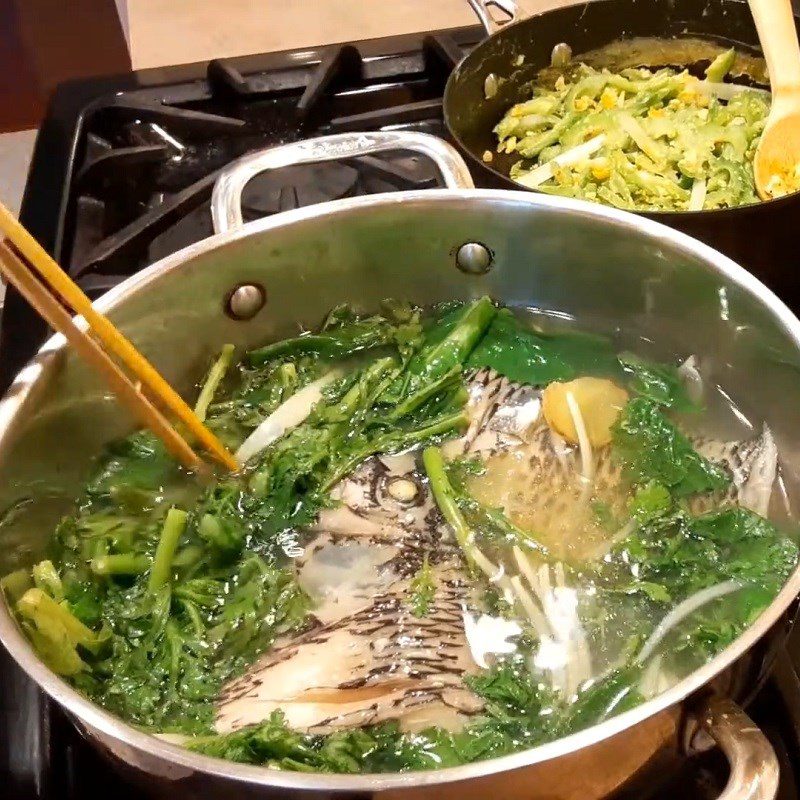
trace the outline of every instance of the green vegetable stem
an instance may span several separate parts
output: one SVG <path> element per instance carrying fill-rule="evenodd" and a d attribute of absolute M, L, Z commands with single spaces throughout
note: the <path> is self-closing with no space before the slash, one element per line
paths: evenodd
<path fill-rule="evenodd" d="M 177 508 L 172 508 L 167 513 L 160 538 L 155 552 L 148 582 L 148 591 L 154 595 L 161 587 L 169 581 L 173 565 L 173 561 L 179 540 L 186 527 L 187 513 Z"/>

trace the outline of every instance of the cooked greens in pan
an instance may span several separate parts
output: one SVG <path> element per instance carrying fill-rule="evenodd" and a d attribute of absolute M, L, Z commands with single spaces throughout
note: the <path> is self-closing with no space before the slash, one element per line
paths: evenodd
<path fill-rule="evenodd" d="M 518 154 L 521 159 L 512 167 L 510 176 L 522 185 L 539 191 L 594 201 L 619 208 L 652 211 L 695 211 L 728 208 L 757 202 L 752 163 L 755 151 L 769 112 L 771 98 L 767 91 L 724 80 L 736 57 L 733 48 L 716 57 L 701 80 L 686 70 L 635 68 L 612 71 L 577 63 L 558 78 L 554 86 L 534 85 L 531 99 L 511 107 L 495 127 L 499 152 Z M 786 186 L 775 186 L 775 197 L 797 189 L 787 177 Z M 488 151 L 484 158 L 490 162 L 494 155 Z"/>

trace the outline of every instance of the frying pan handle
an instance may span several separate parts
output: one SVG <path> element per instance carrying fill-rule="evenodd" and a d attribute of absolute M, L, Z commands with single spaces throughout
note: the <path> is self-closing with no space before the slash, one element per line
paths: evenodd
<path fill-rule="evenodd" d="M 730 774 L 728 782 L 718 800 L 774 800 L 777 794 L 779 781 L 779 765 L 774 749 L 764 734 L 738 705 L 728 699 L 716 697 L 709 700 L 697 720 L 697 727 L 692 738 L 705 733 L 720 747 L 729 762 Z"/>
<path fill-rule="evenodd" d="M 517 21 L 521 18 L 522 14 L 518 4 L 515 0 L 467 0 L 477 15 L 487 34 L 491 35 L 504 27 Z M 507 17 L 501 20 L 495 20 L 489 10 L 493 6 L 501 10 Z"/>
<path fill-rule="evenodd" d="M 211 201 L 211 207 L 214 230 L 218 233 L 241 227 L 243 223 L 241 200 L 243 191 L 247 183 L 262 172 L 289 166 L 353 158 L 384 151 L 397 150 L 412 150 L 433 160 L 442 175 L 446 187 L 451 189 L 475 188 L 467 166 L 456 150 L 447 142 L 428 134 L 404 131 L 381 131 L 366 133 L 341 133 L 273 147 L 250 154 L 234 162 L 221 172 L 215 184 Z"/>

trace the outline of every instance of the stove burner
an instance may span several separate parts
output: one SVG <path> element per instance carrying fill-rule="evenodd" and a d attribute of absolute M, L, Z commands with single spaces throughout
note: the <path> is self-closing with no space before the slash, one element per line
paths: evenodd
<path fill-rule="evenodd" d="M 350 196 L 355 194 L 359 179 L 359 170 L 343 163 L 330 162 L 314 165 L 288 167 L 275 171 L 262 173 L 254 178 L 245 188 L 242 201 L 244 215 L 246 220 L 255 219 L 282 211 Z"/>
<path fill-rule="evenodd" d="M 313 134 L 393 125 L 444 134 L 441 118 L 441 93 L 447 75 L 464 50 L 449 36 L 427 36 L 413 66 L 406 56 L 398 60 L 393 73 L 387 58 L 367 59 L 352 45 L 325 48 L 317 65 L 248 75 L 232 61 L 215 60 L 206 67 L 207 83 L 178 84 L 171 94 L 144 89 L 94 99 L 86 110 L 87 134 L 72 184 L 74 217 L 61 256 L 75 276 L 132 274 L 158 256 L 164 255 L 211 233 L 205 209 L 218 170 L 237 157 L 270 144 L 296 140 Z M 351 195 L 436 186 L 436 172 L 417 158 L 370 157 L 333 164 L 296 167 L 257 177 L 246 190 L 244 201 L 246 220 Z M 396 76 L 410 74 L 413 79 L 399 84 Z"/>

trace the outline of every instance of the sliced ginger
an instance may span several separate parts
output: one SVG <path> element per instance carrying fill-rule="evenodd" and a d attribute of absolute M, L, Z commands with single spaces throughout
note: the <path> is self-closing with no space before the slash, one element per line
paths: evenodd
<path fill-rule="evenodd" d="M 573 444 L 578 444 L 578 436 L 567 399 L 568 393 L 572 394 L 582 417 L 590 443 L 594 447 L 606 445 L 611 441 L 611 429 L 628 399 L 628 392 L 609 380 L 592 377 L 581 377 L 569 382 L 552 382 L 543 391 L 543 411 L 547 424 L 567 441 Z"/>

